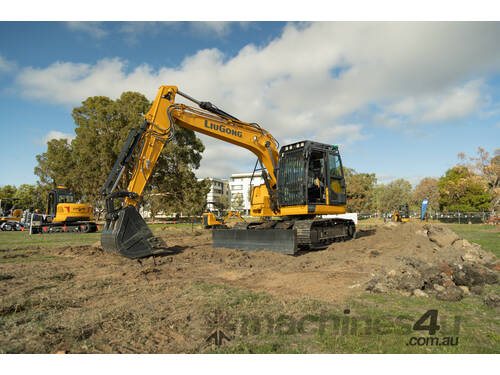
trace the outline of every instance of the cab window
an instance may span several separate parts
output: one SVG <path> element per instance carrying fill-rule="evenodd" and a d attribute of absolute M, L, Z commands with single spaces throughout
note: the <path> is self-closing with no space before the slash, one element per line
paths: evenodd
<path fill-rule="evenodd" d="M 329 153 L 329 159 L 330 177 L 333 178 L 338 177 L 336 178 L 341 178 L 342 176 L 341 163 L 340 165 L 339 155 L 336 155 Z"/>

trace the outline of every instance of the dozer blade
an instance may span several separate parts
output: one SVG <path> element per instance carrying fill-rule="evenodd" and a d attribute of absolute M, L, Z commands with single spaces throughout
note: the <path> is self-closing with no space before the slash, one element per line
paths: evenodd
<path fill-rule="evenodd" d="M 101 244 L 104 250 L 120 254 L 128 258 L 134 259 L 148 256 L 164 252 L 168 248 L 163 240 L 154 236 L 144 220 L 133 206 L 128 206 L 116 212 L 113 220 L 107 220 L 101 235 Z"/>
<path fill-rule="evenodd" d="M 280 253 L 294 255 L 297 251 L 296 230 L 270 229 L 251 230 L 245 229 L 214 229 L 212 232 L 213 248 L 221 247 L 224 248 L 248 250 L 249 251 L 268 250 Z"/>

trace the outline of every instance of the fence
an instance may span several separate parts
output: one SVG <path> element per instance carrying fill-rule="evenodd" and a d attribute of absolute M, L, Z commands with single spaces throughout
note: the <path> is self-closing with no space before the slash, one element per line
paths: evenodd
<path fill-rule="evenodd" d="M 486 223 L 489 221 L 495 222 L 499 215 L 488 212 L 433 212 L 431 213 L 426 213 L 426 219 L 431 220 L 436 220 L 445 223 L 453 223 L 464 224 L 471 223 L 475 224 Z M 358 220 L 365 220 L 371 218 L 377 218 L 390 219 L 392 213 L 360 213 L 358 216 Z M 420 218 L 420 212 L 410 212 L 410 218 Z"/>

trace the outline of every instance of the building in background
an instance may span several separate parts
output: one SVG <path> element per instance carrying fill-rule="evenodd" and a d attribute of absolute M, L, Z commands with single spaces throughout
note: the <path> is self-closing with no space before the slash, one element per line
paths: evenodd
<path fill-rule="evenodd" d="M 227 202 L 229 205 L 231 201 L 231 194 L 229 181 L 224 179 L 212 178 L 208 178 L 211 183 L 210 190 L 207 195 L 206 199 L 207 203 L 207 210 L 218 213 L 223 210 L 220 209 L 220 202 L 228 201 Z M 230 207 L 226 208 L 230 210 Z"/>
<path fill-rule="evenodd" d="M 242 173 L 232 174 L 230 177 L 230 186 L 232 207 L 231 208 L 238 211 L 244 215 L 250 215 L 250 187 L 258 186 L 264 183 L 262 176 L 262 172 L 258 171 L 253 174 L 251 173 Z"/>

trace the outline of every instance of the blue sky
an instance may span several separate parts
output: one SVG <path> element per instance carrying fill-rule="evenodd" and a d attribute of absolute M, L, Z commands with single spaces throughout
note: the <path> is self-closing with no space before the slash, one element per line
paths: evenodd
<path fill-rule="evenodd" d="M 75 133 L 70 111 L 89 95 L 104 95 L 116 98 L 124 91 L 139 91 L 152 99 L 161 84 L 172 84 L 196 98 L 209 101 L 247 122 L 257 122 L 276 136 L 281 145 L 303 139 L 309 139 L 341 145 L 344 164 L 361 172 L 376 173 L 380 183 L 403 177 L 415 184 L 425 176 L 440 176 L 457 162 L 457 154 L 462 151 L 472 156 L 480 146 L 491 152 L 500 146 L 500 23 L 353 23 L 331 22 L 307 23 L 275 22 L 0 22 L 0 121 L 2 152 L 0 167 L 0 185 L 34 183 L 35 156 L 46 150 L 46 140 L 52 137 L 72 137 Z M 202 136 L 207 148 L 198 175 L 224 177 L 251 169 L 256 159 L 245 150 Z"/>

